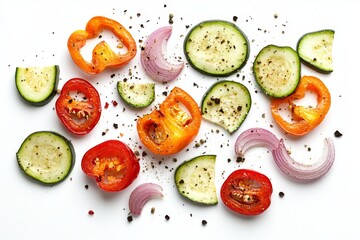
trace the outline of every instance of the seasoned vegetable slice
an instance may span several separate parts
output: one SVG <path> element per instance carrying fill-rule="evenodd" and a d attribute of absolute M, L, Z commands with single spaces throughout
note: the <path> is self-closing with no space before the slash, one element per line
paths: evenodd
<path fill-rule="evenodd" d="M 235 132 L 241 125 L 246 118 L 250 110 L 251 106 L 251 96 L 246 86 L 238 82 L 225 80 L 213 84 L 205 94 L 202 100 L 201 109 L 203 118 L 220 126 L 227 130 L 230 134 L 231 133 Z"/>
<path fill-rule="evenodd" d="M 184 46 L 185 55 L 190 65 L 195 69 L 203 73 L 214 76 L 228 76 L 241 69 L 247 62 L 249 55 L 249 43 L 245 34 L 234 24 L 230 22 L 219 20 L 208 20 L 200 23 L 191 29 L 185 39 Z"/>
<path fill-rule="evenodd" d="M 119 81 L 117 84 L 117 89 L 120 96 L 125 103 L 133 107 L 138 108 L 143 108 L 149 106 L 155 99 L 155 84 L 153 83 L 132 83 Z"/>
<path fill-rule="evenodd" d="M 333 64 L 332 51 L 335 31 L 330 29 L 325 29 L 319 31 L 307 33 L 300 38 L 297 45 L 297 51 L 302 61 L 306 64 L 318 71 L 325 73 L 329 73 L 333 71 Z"/>
<path fill-rule="evenodd" d="M 38 106 L 43 106 L 50 102 L 56 94 L 59 78 L 59 74 L 60 70 L 58 65 L 53 65 L 51 66 L 25 67 L 17 67 L 15 75 L 15 81 L 17 89 L 21 97 L 26 101 L 33 105 Z"/>
<path fill-rule="evenodd" d="M 210 205 L 217 204 L 218 200 L 216 191 L 215 178 L 215 169 L 216 155 L 201 155 L 203 156 L 198 156 L 190 160 L 184 162 L 176 168 L 175 176 L 175 180 L 176 186 L 180 194 L 189 199 L 195 202 L 203 204 Z"/>
<path fill-rule="evenodd" d="M 71 142 L 60 134 L 50 131 L 39 131 L 31 134 L 24 140 L 16 154 L 17 161 L 20 168 L 26 175 L 35 180 L 45 184 L 55 184 L 62 181 L 70 174 L 75 162 L 75 152 Z"/>
<path fill-rule="evenodd" d="M 296 51 L 291 48 L 292 47 L 284 46 L 268 45 L 263 48 L 258 54 L 253 64 L 253 68 L 255 79 L 258 84 L 261 88 L 264 93 L 270 96 L 278 98 L 286 97 L 287 96 L 294 92 L 300 80 L 301 68 L 300 59 Z"/>

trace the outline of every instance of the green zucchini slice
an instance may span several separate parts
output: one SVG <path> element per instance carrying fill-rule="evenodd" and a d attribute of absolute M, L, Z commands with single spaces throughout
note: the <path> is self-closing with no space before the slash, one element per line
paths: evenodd
<path fill-rule="evenodd" d="M 75 162 L 75 152 L 72 143 L 67 139 L 58 133 L 50 131 L 39 131 L 31 134 L 24 140 L 16 154 L 17 161 L 20 168 L 27 176 L 39 182 L 46 184 L 55 184 L 62 181 L 70 174 Z"/>
<path fill-rule="evenodd" d="M 203 118 L 220 126 L 226 130 L 231 134 L 237 130 L 241 125 L 246 118 L 251 108 L 251 96 L 249 91 L 246 86 L 238 82 L 227 80 L 224 80 L 217 82 L 210 87 L 208 91 L 204 94 L 201 105 L 201 110 Z"/>
<path fill-rule="evenodd" d="M 294 92 L 300 80 L 301 72 L 301 64 L 300 59 L 296 51 L 291 48 L 292 47 L 284 46 L 268 45 L 261 50 L 258 54 L 253 64 L 253 68 L 255 79 L 257 83 L 265 94 L 273 97 L 280 98 L 286 97 Z"/>
<path fill-rule="evenodd" d="M 318 31 L 307 33 L 300 38 L 297 45 L 297 51 L 302 61 L 307 65 L 320 72 L 325 73 L 331 73 L 333 70 L 333 60 L 332 53 L 334 37 L 335 31 L 330 29 L 326 29 Z"/>
<path fill-rule="evenodd" d="M 143 108 L 149 106 L 155 99 L 155 84 L 153 83 L 132 83 L 119 81 L 117 84 L 117 89 L 120 96 L 123 101 L 127 104 L 135 108 Z"/>
<path fill-rule="evenodd" d="M 228 76 L 238 71 L 245 66 L 249 56 L 249 43 L 245 34 L 233 23 L 221 20 L 208 20 L 200 23 L 192 28 L 185 38 L 184 47 L 185 55 L 190 65 L 195 69 L 205 74 L 213 76 Z"/>
<path fill-rule="evenodd" d="M 216 155 L 201 155 L 203 156 L 198 156 L 190 160 L 184 162 L 178 166 L 175 172 L 175 180 L 176 186 L 180 194 L 194 202 L 207 205 L 213 205 L 218 203 L 215 181 L 215 169 Z"/>
<path fill-rule="evenodd" d="M 29 103 L 36 106 L 43 106 L 50 102 L 56 94 L 59 80 L 59 75 L 60 69 L 58 65 L 54 65 L 50 66 L 26 67 L 16 67 L 15 80 L 16 86 L 19 93 L 22 98 Z"/>

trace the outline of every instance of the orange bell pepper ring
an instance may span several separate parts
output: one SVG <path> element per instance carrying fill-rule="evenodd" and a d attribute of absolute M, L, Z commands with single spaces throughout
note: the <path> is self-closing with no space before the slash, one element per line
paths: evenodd
<path fill-rule="evenodd" d="M 135 57 L 137 50 L 136 43 L 132 36 L 120 23 L 108 18 L 100 16 L 96 16 L 89 20 L 85 30 L 78 30 L 72 33 L 68 39 L 67 46 L 71 57 L 77 66 L 85 72 L 91 74 L 97 74 L 102 72 L 106 68 L 119 68 L 126 64 Z M 105 41 L 102 41 L 96 45 L 92 51 L 92 58 L 91 62 L 86 61 L 81 54 L 80 50 L 85 45 L 87 40 L 95 38 L 104 30 L 109 30 L 122 42 L 118 46 L 119 48 L 126 47 L 126 53 L 115 53 Z"/>
<path fill-rule="evenodd" d="M 201 112 L 199 106 L 189 94 L 180 88 L 175 87 L 164 101 L 160 105 L 159 109 L 156 109 L 150 113 L 138 119 L 137 124 L 137 129 L 140 140 L 150 151 L 156 154 L 165 155 L 174 154 L 180 151 L 184 148 L 195 138 L 199 131 L 201 124 Z"/>
<path fill-rule="evenodd" d="M 311 76 L 303 76 L 300 81 L 298 86 L 294 93 L 285 98 L 279 99 L 274 98 L 271 102 L 271 109 L 272 115 L 275 120 L 280 127 L 286 132 L 293 135 L 298 136 L 302 136 L 306 134 L 316 127 L 322 122 L 329 110 L 331 103 L 331 96 L 329 91 L 325 84 L 319 79 L 315 77 Z M 317 105 L 314 107 L 308 107 L 294 104 L 296 101 L 302 99 L 306 96 L 306 91 L 314 92 L 317 96 Z M 290 120 L 291 121 L 287 121 L 281 113 L 284 107 L 288 106 L 291 113 Z"/>

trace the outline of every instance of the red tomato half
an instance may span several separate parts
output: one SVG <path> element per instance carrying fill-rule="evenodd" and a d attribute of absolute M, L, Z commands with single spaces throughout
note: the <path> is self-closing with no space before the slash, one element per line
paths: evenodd
<path fill-rule="evenodd" d="M 244 169 L 239 169 L 230 174 L 223 184 L 221 188 L 221 198 L 223 202 L 227 207 L 236 212 L 241 214 L 248 215 L 257 215 L 263 212 L 270 206 L 271 200 L 272 189 L 272 185 L 268 177 L 258 172 L 252 170 Z"/>
<path fill-rule="evenodd" d="M 129 186 L 138 176 L 140 169 L 139 163 L 133 151 L 123 142 L 116 140 L 109 140 L 95 146 L 87 151 L 83 156 L 81 166 L 84 173 L 89 176 L 94 178 L 100 188 L 106 191 L 113 192 L 122 190 Z"/>
<path fill-rule="evenodd" d="M 78 135 L 84 135 L 90 132 L 95 126 L 98 122 L 100 118 L 102 109 L 101 108 L 101 104 L 100 97 L 96 89 L 87 81 L 83 79 L 79 78 L 73 78 L 66 82 L 62 88 L 60 95 L 55 104 L 57 114 L 60 120 L 67 129 L 71 132 Z"/>

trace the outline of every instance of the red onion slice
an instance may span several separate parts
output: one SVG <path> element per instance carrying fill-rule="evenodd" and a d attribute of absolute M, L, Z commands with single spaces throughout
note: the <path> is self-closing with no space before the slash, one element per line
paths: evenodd
<path fill-rule="evenodd" d="M 319 160 L 311 164 L 305 164 L 297 162 L 290 156 L 285 146 L 283 139 L 281 139 L 279 145 L 273 152 L 273 156 L 276 163 L 281 170 L 283 172 L 290 177 L 297 180 L 302 181 L 309 181 L 314 180 L 322 176 L 327 173 L 332 166 L 334 162 L 335 158 L 335 147 L 332 138 L 325 138 L 324 141 L 325 145 L 324 146 L 322 155 Z"/>
<path fill-rule="evenodd" d="M 157 184 L 151 183 L 143 183 L 135 188 L 131 194 L 129 198 L 129 208 L 131 213 L 135 215 L 140 215 L 142 210 L 144 206 L 151 198 L 156 197 L 163 197 L 163 190 L 161 186 Z"/>
<path fill-rule="evenodd" d="M 240 134 L 235 143 L 235 153 L 241 157 L 243 157 L 246 151 L 251 148 L 254 147 L 265 147 L 272 151 L 277 148 L 279 144 L 279 140 L 278 139 L 274 134 L 267 130 L 262 128 L 250 128 Z"/>
<path fill-rule="evenodd" d="M 142 66 L 149 76 L 155 81 L 165 83 L 174 80 L 181 72 L 184 66 L 184 62 L 180 62 L 176 64 L 169 62 L 165 56 L 167 51 L 166 49 L 168 40 L 172 33 L 172 26 L 167 26 L 158 29 L 151 34 L 145 42 L 144 46 L 141 52 L 140 58 Z"/>
<path fill-rule="evenodd" d="M 266 147 L 271 151 L 275 162 L 282 172 L 293 179 L 306 182 L 319 178 L 328 172 L 334 163 L 335 157 L 335 148 L 332 138 L 326 138 L 324 140 L 325 144 L 322 155 L 319 160 L 311 164 L 307 164 L 296 162 L 289 154 L 285 146 L 283 139 L 278 139 L 274 134 L 267 130 L 262 128 L 250 128 L 239 135 L 235 143 L 235 153 L 242 158 L 247 150 L 253 147 Z"/>

